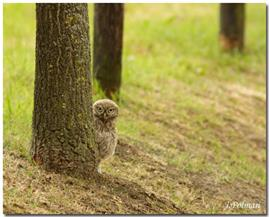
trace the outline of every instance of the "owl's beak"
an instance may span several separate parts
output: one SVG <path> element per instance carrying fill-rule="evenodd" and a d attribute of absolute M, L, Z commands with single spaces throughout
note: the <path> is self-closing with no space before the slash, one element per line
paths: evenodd
<path fill-rule="evenodd" d="M 105 112 L 104 114 L 104 118 L 106 121 L 107 117 L 107 114 Z"/>

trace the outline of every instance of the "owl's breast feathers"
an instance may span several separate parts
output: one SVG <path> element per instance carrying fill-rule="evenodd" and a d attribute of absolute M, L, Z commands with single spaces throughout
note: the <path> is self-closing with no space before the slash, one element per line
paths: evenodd
<path fill-rule="evenodd" d="M 105 123 L 100 120 L 96 119 L 95 124 L 96 126 L 95 139 L 98 146 L 99 151 L 101 159 L 104 159 L 109 157 L 113 155 L 114 153 L 117 142 L 117 135 L 115 125 L 111 122 L 107 122 Z"/>

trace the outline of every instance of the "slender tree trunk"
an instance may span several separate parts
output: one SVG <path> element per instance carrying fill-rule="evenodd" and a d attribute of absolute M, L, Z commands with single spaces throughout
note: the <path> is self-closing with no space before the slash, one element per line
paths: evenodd
<path fill-rule="evenodd" d="M 101 4 L 99 3 L 94 5 L 94 62 L 93 66 L 94 74 L 98 82 L 105 93 L 107 97 L 112 98 L 113 94 L 114 95 L 118 96 L 120 88 L 121 82 L 122 56 L 123 32 L 124 8 L 124 4 L 108 3 Z"/>
<path fill-rule="evenodd" d="M 245 17 L 245 4 L 243 3 L 224 3 L 220 4 L 220 42 L 222 49 L 226 50 L 230 50 L 237 49 L 241 51 L 243 50 L 244 46 L 244 39 Z"/>
<path fill-rule="evenodd" d="M 89 30 L 88 11 L 87 4 L 48 4 L 42 3 L 36 5 L 36 15 L 37 21 L 36 28 L 36 63 L 33 118 L 32 133 L 32 141 L 31 154 L 33 159 L 37 164 L 42 165 L 45 169 L 79 176 L 84 175 L 88 176 L 92 174 L 96 167 L 97 161 L 97 154 L 93 136 L 92 98 L 91 94 L 90 63 Z"/>

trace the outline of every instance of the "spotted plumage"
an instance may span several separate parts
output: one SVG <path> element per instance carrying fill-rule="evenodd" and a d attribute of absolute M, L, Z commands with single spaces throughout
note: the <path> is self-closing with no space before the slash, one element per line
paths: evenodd
<path fill-rule="evenodd" d="M 98 148 L 101 162 L 106 159 L 110 157 L 114 154 L 117 142 L 116 122 L 118 115 L 118 109 L 119 111 L 117 104 L 111 100 L 107 99 L 103 99 L 96 101 L 93 105 L 93 111 L 95 126 L 95 138 Z M 101 173 L 100 164 L 97 171 Z"/>

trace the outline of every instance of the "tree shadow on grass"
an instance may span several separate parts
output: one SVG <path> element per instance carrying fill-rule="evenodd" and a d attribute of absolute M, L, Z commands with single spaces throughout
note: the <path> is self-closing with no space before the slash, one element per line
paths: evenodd
<path fill-rule="evenodd" d="M 117 197 L 121 200 L 123 205 L 128 213 L 133 214 L 141 214 L 145 213 L 158 214 L 183 214 L 184 212 L 178 207 L 174 203 L 167 199 L 162 197 L 158 197 L 153 193 L 147 191 L 143 187 L 136 183 L 123 178 L 117 177 L 112 176 L 108 174 L 102 174 L 99 178 L 95 180 L 93 186 L 98 187 L 96 188 L 101 188 L 107 193 L 113 197 Z"/>

